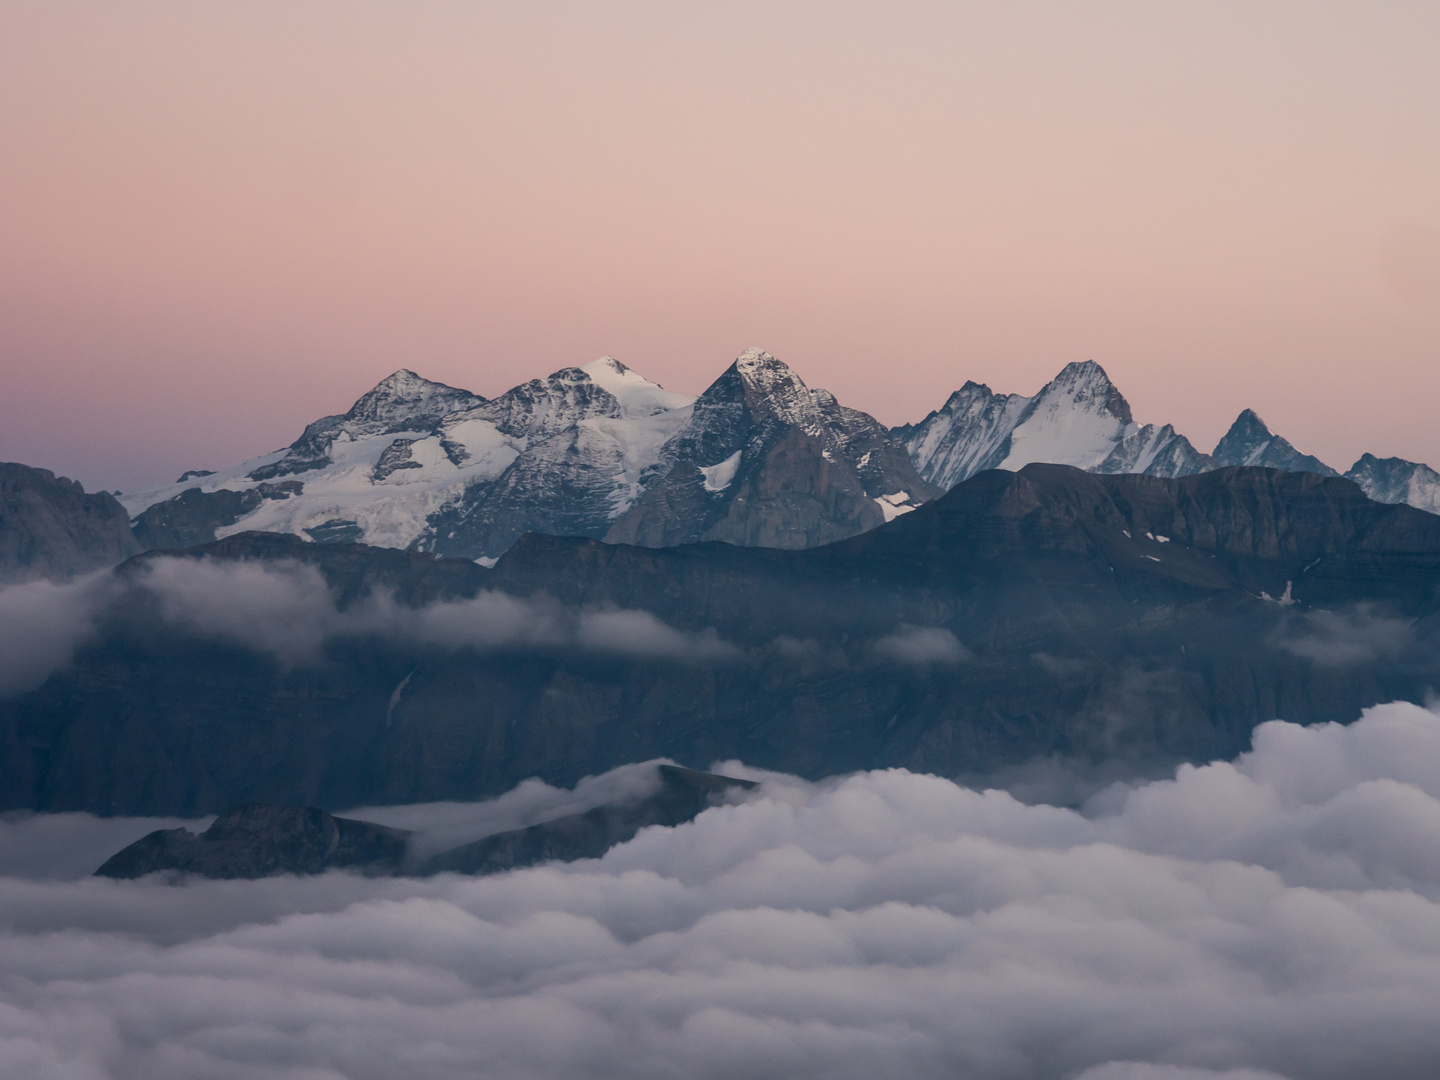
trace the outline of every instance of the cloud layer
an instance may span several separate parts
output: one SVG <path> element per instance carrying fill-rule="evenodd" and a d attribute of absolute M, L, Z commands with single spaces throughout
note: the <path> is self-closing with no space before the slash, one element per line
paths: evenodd
<path fill-rule="evenodd" d="M 1412 705 L 1384 705 L 1349 727 L 1263 724 L 1252 752 L 1234 762 L 1181 768 L 1171 780 L 1105 790 L 1081 814 L 893 769 L 814 783 L 727 766 L 764 780 L 760 793 L 675 829 L 651 828 L 601 859 L 477 879 L 370 880 L 346 875 L 168 886 L 151 882 L 57 881 L 33 837 L 54 823 L 39 817 L 0 824 L 10 877 L 0 880 L 0 1074 L 19 1077 L 280 1078 L 628 1077 L 938 1077 L 1186 1080 L 1429 1076 L 1440 1053 L 1440 845 L 1440 717 Z M 483 807 L 392 807 L 411 827 L 443 829 L 490 814 L 496 824 L 554 812 L 571 795 L 534 785 Z M 636 777 L 621 772 L 590 782 L 624 789 Z M 72 836 L 88 819 L 66 815 Z"/>
<path fill-rule="evenodd" d="M 106 611 L 153 601 L 163 622 L 271 656 L 286 666 L 319 661 L 326 643 L 334 638 L 375 635 L 443 648 L 570 648 L 596 654 L 684 661 L 725 659 L 738 654 L 711 629 L 696 634 L 675 629 L 646 611 L 615 609 L 570 609 L 544 597 L 522 599 L 496 592 L 482 592 L 472 598 L 409 608 L 382 591 L 341 610 L 317 568 L 286 559 L 266 562 L 162 557 L 153 561 L 134 581 L 121 581 L 108 572 L 67 586 L 40 582 L 0 589 L 0 696 L 29 691 L 70 662 L 78 648 L 93 636 Z"/>

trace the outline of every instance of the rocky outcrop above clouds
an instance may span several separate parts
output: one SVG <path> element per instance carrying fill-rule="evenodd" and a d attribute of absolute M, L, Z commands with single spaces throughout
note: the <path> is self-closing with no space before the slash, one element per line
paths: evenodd
<path fill-rule="evenodd" d="M 783 363 L 761 350 L 748 350 L 697 399 L 690 417 L 662 448 L 635 504 L 606 532 L 607 541 L 660 547 L 703 540 L 719 540 L 746 546 L 805 548 L 856 535 L 915 508 L 935 494 L 884 427 L 867 414 L 841 406 L 827 391 L 810 389 Z"/>
<path fill-rule="evenodd" d="M 96 872 L 97 876 L 131 880 L 157 871 L 224 879 L 253 879 L 279 874 L 316 874 L 332 868 L 382 875 L 394 874 L 403 868 L 406 852 L 406 833 L 382 825 L 336 817 L 318 808 L 252 804 L 236 807 L 220 815 L 206 831 L 197 835 L 183 828 L 156 830 L 113 855 Z"/>
<path fill-rule="evenodd" d="M 663 762 L 634 767 L 649 780 L 644 785 L 620 790 L 607 800 L 574 813 L 558 815 L 525 827 L 492 832 L 434 855 L 415 848 L 409 831 L 331 814 L 317 807 L 250 804 L 229 809 L 198 835 L 184 828 L 159 829 L 124 847 L 96 870 L 96 876 L 130 880 L 155 873 L 225 879 L 255 879 L 281 874 L 307 875 L 342 869 L 371 876 L 424 876 L 448 872 L 482 875 L 546 862 L 596 858 L 650 826 L 672 827 L 692 820 L 707 808 L 758 786 L 750 781 L 685 768 Z"/>

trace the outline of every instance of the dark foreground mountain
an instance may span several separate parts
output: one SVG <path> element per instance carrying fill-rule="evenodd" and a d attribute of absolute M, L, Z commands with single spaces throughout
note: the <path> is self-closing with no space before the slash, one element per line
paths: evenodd
<path fill-rule="evenodd" d="M 138 556 L 118 572 L 124 587 L 74 661 L 34 691 L 0 703 L 2 806 L 106 813 L 201 814 L 243 802 L 352 806 L 471 798 L 503 792 L 530 775 L 562 786 L 623 763 L 665 757 L 699 767 L 730 758 L 812 777 L 892 764 L 952 776 L 990 773 L 1039 758 L 1140 765 L 1233 756 L 1262 720 L 1349 721 L 1374 702 L 1423 699 L 1440 681 L 1436 610 L 1440 610 L 1440 516 L 1370 500 L 1350 481 L 1313 474 L 1233 467 L 1172 480 L 1033 464 L 1018 472 L 983 472 L 937 500 L 866 534 L 810 551 L 750 549 L 712 542 L 659 550 L 543 536 L 526 536 L 492 569 L 429 555 L 250 534 L 182 553 Z M 287 571 L 278 587 L 248 578 L 225 598 L 177 592 L 181 567 Z M 305 600 L 294 567 L 316 567 L 330 590 Z M 308 651 L 284 642 L 324 641 Z"/>
<path fill-rule="evenodd" d="M 377 824 L 335 817 L 316 807 L 254 805 L 238 806 L 219 816 L 205 832 L 197 835 L 183 828 L 157 830 L 121 850 L 96 871 L 97 876 L 128 879 L 163 870 L 221 879 L 256 878 L 282 873 L 311 874 L 334 868 L 355 870 L 373 874 L 394 874 L 403 867 L 406 850 L 406 833 Z"/>
<path fill-rule="evenodd" d="M 423 874 L 451 871 L 472 874 L 486 874 L 546 862 L 599 857 L 612 847 L 633 838 L 641 828 L 653 825 L 674 826 L 687 822 L 724 797 L 728 791 L 754 789 L 754 782 L 663 764 L 657 768 L 659 783 L 657 790 L 638 799 L 619 800 L 550 821 L 489 836 L 432 857 L 418 869 Z"/>
<path fill-rule="evenodd" d="M 142 548 L 131 534 L 128 516 L 119 502 L 107 492 L 87 494 L 79 483 L 45 470 L 14 463 L 0 463 L 0 584 L 41 579 L 64 581 L 82 574 L 112 566 Z"/>
<path fill-rule="evenodd" d="M 332 816 L 320 808 L 253 804 L 230 809 L 198 836 L 185 829 L 156 830 L 118 852 L 97 869 L 96 876 L 129 879 L 160 872 L 215 878 L 257 878 L 280 874 L 313 874 L 341 868 L 372 876 L 419 875 L 452 872 L 482 875 L 547 862 L 599 857 L 615 845 L 632 839 L 643 827 L 681 825 L 724 798 L 727 792 L 754 789 L 752 782 L 661 763 L 653 769 L 654 790 L 633 792 L 581 812 L 494 834 L 417 861 L 409 850 L 410 833 L 370 822 Z"/>

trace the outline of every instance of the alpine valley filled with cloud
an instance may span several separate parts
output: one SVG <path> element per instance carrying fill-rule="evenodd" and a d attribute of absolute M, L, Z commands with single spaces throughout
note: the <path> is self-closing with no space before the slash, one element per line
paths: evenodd
<path fill-rule="evenodd" d="M 1167 425 L 1141 424 L 1097 363 L 1072 363 L 1030 398 L 967 383 L 920 423 L 891 430 L 752 348 L 696 398 L 667 391 L 607 356 L 487 399 L 401 371 L 271 455 L 118 498 L 23 464 L 0 465 L 0 957 L 0 1073 L 30 1077 L 940 1077 L 1168 1080 L 1430 1076 L 1440 1046 L 1433 1015 L 1440 979 L 1440 478 L 1427 465 L 1366 455 L 1343 474 L 1292 446 L 1247 409 L 1209 454 Z"/>

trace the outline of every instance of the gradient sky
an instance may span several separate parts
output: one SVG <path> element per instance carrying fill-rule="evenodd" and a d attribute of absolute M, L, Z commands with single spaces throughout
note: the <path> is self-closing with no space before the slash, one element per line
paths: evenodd
<path fill-rule="evenodd" d="M 1069 360 L 1093 358 L 1105 365 L 1142 421 L 1171 422 L 1207 451 L 1242 407 L 1255 407 L 1277 431 L 1343 470 L 1363 451 L 1440 462 L 1440 3 L 1419 2 L 761 3 L 81 3 L 0 1 L 0 455 L 127 491 L 171 480 L 185 467 L 223 467 L 290 442 L 308 420 L 339 410 L 397 366 L 490 396 L 526 379 L 610 353 L 672 389 L 699 393 L 744 346 L 764 345 L 816 385 L 892 424 L 920 418 L 968 378 L 1030 394 Z"/>

